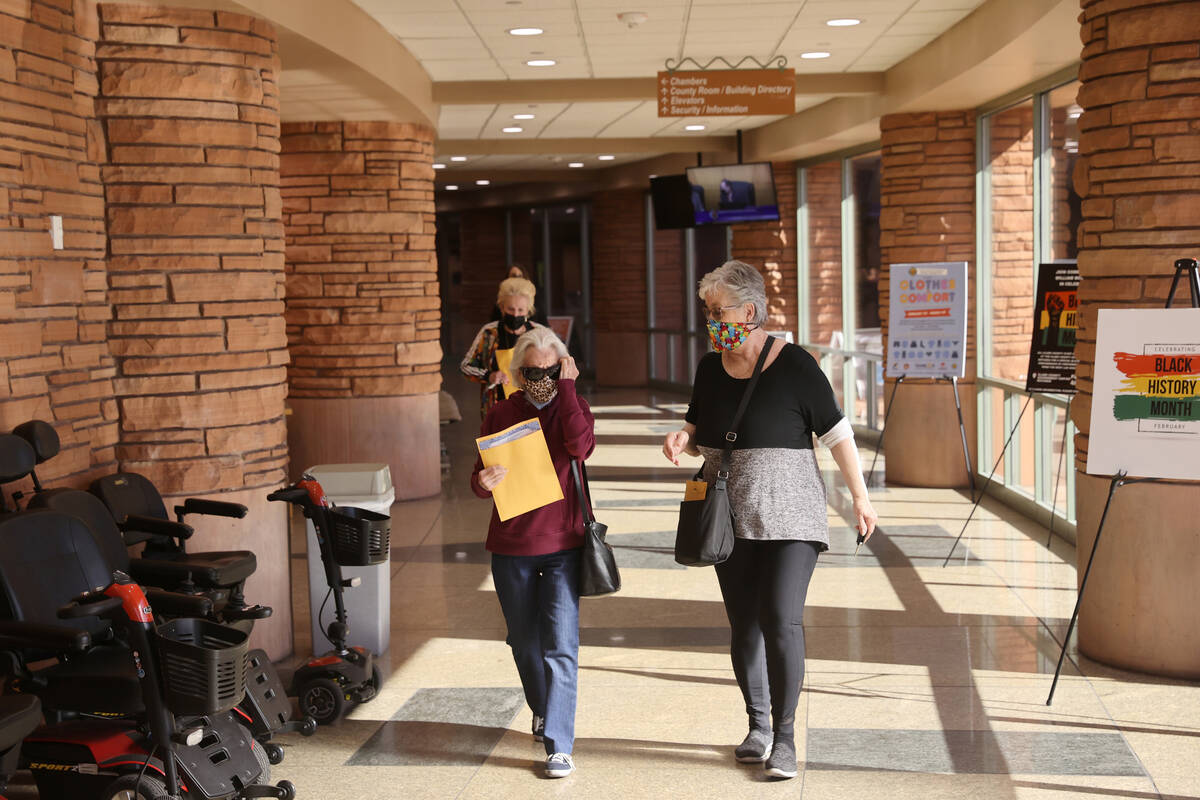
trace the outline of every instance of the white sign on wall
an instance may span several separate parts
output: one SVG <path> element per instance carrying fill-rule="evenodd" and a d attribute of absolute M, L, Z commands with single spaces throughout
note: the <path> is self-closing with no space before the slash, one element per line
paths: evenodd
<path fill-rule="evenodd" d="M 1099 314 L 1087 463 L 1088 474 L 1111 476 L 1122 470 L 1136 477 L 1200 480 L 1200 309 L 1100 309 Z"/>
<path fill-rule="evenodd" d="M 887 374 L 892 378 L 964 377 L 967 315 L 967 262 L 935 262 L 911 264 L 893 264 L 890 268 L 889 335 L 887 357 Z"/>

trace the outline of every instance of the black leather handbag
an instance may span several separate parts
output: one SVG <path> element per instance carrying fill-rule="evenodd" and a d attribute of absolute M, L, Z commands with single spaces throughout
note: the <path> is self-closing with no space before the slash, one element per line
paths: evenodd
<path fill-rule="evenodd" d="M 621 579 L 612 547 L 605 541 L 607 526 L 595 520 L 588 499 L 590 492 L 585 497 L 584 480 L 581 474 L 579 463 L 576 459 L 572 459 L 571 466 L 584 520 L 584 541 L 581 559 L 579 582 L 579 596 L 598 596 L 617 592 L 621 587 Z"/>
<path fill-rule="evenodd" d="M 734 518 L 727 492 L 732 447 L 737 438 L 737 431 L 775 338 L 768 335 L 749 382 L 745 388 L 730 429 L 725 436 L 726 442 L 715 479 L 708 484 L 704 498 L 681 501 L 675 548 L 675 562 L 689 566 L 708 566 L 720 563 L 728 559 L 733 550 L 735 535 Z M 703 480 L 703 466 L 693 480 Z"/>

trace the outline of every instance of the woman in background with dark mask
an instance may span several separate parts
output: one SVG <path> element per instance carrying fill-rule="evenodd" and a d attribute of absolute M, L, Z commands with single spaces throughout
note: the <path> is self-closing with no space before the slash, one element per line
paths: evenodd
<path fill-rule="evenodd" d="M 512 392 L 510 375 L 502 369 L 497 357 L 498 350 L 511 352 L 520 334 L 543 326 L 531 320 L 536 292 L 533 284 L 525 278 L 509 277 L 500 284 L 496 305 L 501 317 L 484 325 L 474 339 L 459 368 L 468 379 L 481 383 L 481 416 L 485 416 L 492 407 L 506 396 L 505 386 Z"/>
<path fill-rule="evenodd" d="M 530 419 L 538 419 L 565 498 L 501 522 L 494 509 L 485 546 L 492 554 L 492 576 L 507 625 L 507 636 L 531 713 L 533 738 L 544 743 L 546 777 L 565 777 L 575 770 L 573 754 L 578 665 L 579 628 L 578 624 L 580 555 L 583 542 L 583 518 L 570 473 L 571 459 L 585 460 L 595 448 L 594 419 L 585 400 L 576 395 L 575 380 L 580 372 L 565 346 L 551 330 L 540 326 L 521 336 L 514 349 L 511 376 L 520 390 L 488 411 L 480 430 L 484 437 Z M 493 489 L 507 478 L 504 464 L 485 468 L 478 458 L 471 477 L 472 490 L 481 498 L 491 498 Z"/>

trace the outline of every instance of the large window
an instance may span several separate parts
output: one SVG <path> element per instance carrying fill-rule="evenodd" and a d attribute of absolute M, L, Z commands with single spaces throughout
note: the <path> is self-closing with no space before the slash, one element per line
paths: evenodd
<path fill-rule="evenodd" d="M 802 188 L 800 270 L 805 314 L 798 337 L 819 359 L 847 416 L 854 424 L 879 428 L 883 419 L 882 354 L 878 283 L 881 271 L 879 215 L 881 159 L 877 151 L 802 167 L 800 179 Z"/>
<path fill-rule="evenodd" d="M 1025 394 L 1024 390 L 1033 320 L 1033 300 L 1038 264 L 1057 259 L 1075 259 L 1080 203 L 1071 181 L 1078 145 L 1076 93 L 1080 84 L 1072 82 L 1035 94 L 1024 101 L 980 115 L 978 137 L 977 209 L 979 416 L 979 473 L 987 475 L 996 464 L 995 483 L 1014 499 L 1041 514 L 1052 511 L 1059 517 L 1074 522 L 1073 429 L 1068 422 L 1069 397 Z M 1011 443 L 999 458 L 1011 432 Z"/>

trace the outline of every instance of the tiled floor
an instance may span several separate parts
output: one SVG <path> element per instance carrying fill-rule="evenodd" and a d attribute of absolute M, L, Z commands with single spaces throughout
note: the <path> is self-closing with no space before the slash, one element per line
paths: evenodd
<path fill-rule="evenodd" d="M 872 489 L 882 528 L 857 557 L 847 523 L 848 498 L 826 453 L 821 461 L 833 486 L 829 511 L 834 546 L 820 558 L 806 612 L 808 670 L 798 714 L 799 778 L 768 783 L 759 767 L 735 764 L 731 749 L 744 735 L 746 722 L 727 653 L 728 631 L 712 569 L 682 569 L 670 556 L 681 483 L 695 467 L 672 467 L 658 452 L 663 433 L 674 428 L 684 409 L 677 397 L 634 391 L 591 394 L 599 446 L 588 466 L 600 518 L 608 524 L 626 584 L 618 596 L 583 600 L 575 776 L 560 781 L 541 778 L 542 747 L 534 744 L 482 545 L 491 505 L 472 495 L 466 481 L 474 457 L 475 405 L 470 389 L 449 376 L 467 420 L 443 429 L 454 464 L 439 498 L 398 504 L 393 511 L 391 649 L 381 659 L 387 676 L 382 695 L 311 738 L 281 737 L 288 754 L 274 776 L 294 781 L 302 798 L 329 800 L 372 798 L 744 798 L 750 796 L 825 798 L 1179 798 L 1200 796 L 1200 686 L 1116 671 L 1085 660 L 1068 661 L 1052 708 L 1044 704 L 1075 593 L 1074 549 L 1057 538 L 1048 552 L 1044 530 L 989 500 L 977 514 L 949 567 L 940 566 L 971 507 L 963 493 L 928 489 Z M 297 654 L 309 653 L 307 582 L 302 554 L 293 559 Z M 293 546 L 303 552 L 303 533 L 296 529 Z"/>
<path fill-rule="evenodd" d="M 1192 766 L 1200 752 L 1200 686 L 1115 671 L 1087 661 L 1068 661 L 1052 708 L 1044 704 L 1075 593 L 1074 550 L 1057 538 L 1048 552 L 1044 530 L 989 500 L 977 514 L 949 567 L 940 566 L 971 507 L 963 493 L 928 489 L 872 489 L 882 529 L 856 558 L 845 515 L 850 503 L 826 454 L 821 461 L 833 486 L 829 511 L 834 547 L 820 558 L 806 612 L 808 657 L 797 742 L 803 770 L 795 781 L 766 782 L 760 768 L 735 764 L 730 752 L 746 728 L 727 652 L 727 628 L 713 571 L 678 567 L 670 555 L 681 481 L 695 468 L 670 466 L 659 453 L 662 434 L 674 428 L 684 409 L 678 398 L 634 391 L 593 393 L 599 446 L 588 466 L 600 518 L 609 525 L 626 585 L 619 596 L 583 600 L 576 775 L 558 782 L 540 777 L 541 746 L 533 742 L 482 545 L 490 505 L 469 493 L 466 478 L 473 459 L 474 405 L 469 390 L 458 392 L 467 420 L 443 429 L 454 463 L 440 498 L 398 505 L 393 516 L 392 647 L 383 658 L 389 673 L 383 695 L 312 739 L 286 738 L 288 757 L 276 774 L 293 780 L 306 798 L 670 797 L 741 798 L 750 793 L 804 798 L 1077 797 L 1181 798 L 1200 794 L 1200 780 Z M 307 649 L 306 596 L 296 599 L 298 649 Z"/>

